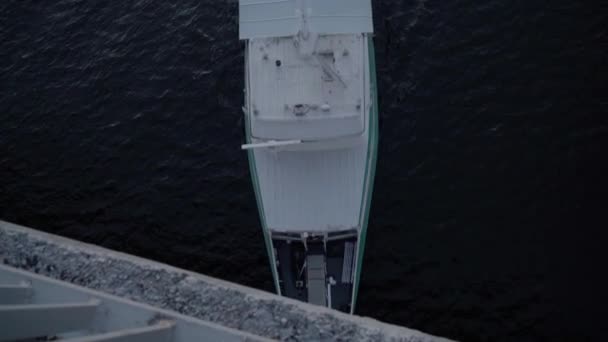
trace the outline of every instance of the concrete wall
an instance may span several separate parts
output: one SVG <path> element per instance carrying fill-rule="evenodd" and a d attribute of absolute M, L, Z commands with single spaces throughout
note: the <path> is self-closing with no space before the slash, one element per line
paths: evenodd
<path fill-rule="evenodd" d="M 387 324 L 368 318 L 348 315 L 321 307 L 314 306 L 258 290 L 242 286 L 140 258 L 0 221 L 0 262 L 5 264 L 90 288 L 202 319 L 269 338 L 291 341 L 381 341 L 408 341 L 413 342 L 448 341 L 418 331 Z"/>

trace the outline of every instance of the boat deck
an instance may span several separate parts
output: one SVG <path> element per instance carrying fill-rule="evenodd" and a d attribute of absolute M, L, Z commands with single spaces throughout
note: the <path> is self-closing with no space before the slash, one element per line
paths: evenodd
<path fill-rule="evenodd" d="M 240 8 L 240 38 L 246 39 L 245 72 L 246 83 L 244 111 L 246 119 L 247 143 L 242 148 L 248 150 L 251 170 L 263 227 L 268 238 L 267 243 L 276 285 L 280 294 L 318 305 L 323 305 L 353 313 L 363 245 L 358 242 L 365 230 L 375 162 L 376 137 L 375 126 L 376 112 L 372 97 L 375 92 L 370 68 L 372 20 L 370 0 L 253 2 L 242 0 Z"/>
<path fill-rule="evenodd" d="M 364 131 L 364 119 L 362 114 L 364 102 L 364 39 L 362 35 L 332 35 L 330 36 L 311 36 L 306 40 L 290 37 L 255 39 L 249 41 L 247 58 L 250 90 L 250 108 L 254 115 L 250 123 L 252 136 L 261 139 L 291 139 L 314 140 L 359 135 Z"/>
<path fill-rule="evenodd" d="M 333 279 L 329 293 L 323 292 L 327 302 L 331 301 L 331 307 L 344 312 L 349 312 L 352 298 L 354 265 L 354 253 L 357 241 L 354 230 L 351 235 L 341 239 L 327 241 L 325 249 L 322 244 L 308 245 L 308 251 L 302 241 L 296 239 L 288 240 L 281 238 L 273 238 L 273 245 L 276 251 L 277 271 L 279 276 L 281 292 L 285 296 L 309 302 L 309 280 L 307 276 L 307 256 L 313 255 L 318 256 L 323 256 L 325 269 L 323 283 L 327 285 L 329 279 Z"/>

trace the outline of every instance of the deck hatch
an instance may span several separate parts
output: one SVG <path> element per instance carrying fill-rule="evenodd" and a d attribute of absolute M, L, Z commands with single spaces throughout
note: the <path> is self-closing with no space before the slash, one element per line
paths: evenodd
<path fill-rule="evenodd" d="M 308 255 L 306 260 L 307 264 L 307 273 L 308 295 L 308 302 L 313 304 L 325 306 L 326 304 L 326 278 L 325 261 L 323 255 L 313 254 L 315 255 Z"/>

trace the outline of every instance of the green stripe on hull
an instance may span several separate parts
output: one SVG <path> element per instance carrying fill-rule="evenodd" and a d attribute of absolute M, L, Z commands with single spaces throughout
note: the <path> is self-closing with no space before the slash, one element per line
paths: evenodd
<path fill-rule="evenodd" d="M 370 79 L 370 97 L 372 100 L 372 108 L 370 109 L 369 122 L 368 152 L 365 175 L 365 192 L 366 196 L 362 199 L 361 212 L 363 216 L 361 220 L 361 228 L 358 241 L 357 261 L 355 273 L 353 298 L 351 308 L 351 313 L 354 313 L 358 292 L 365 246 L 367 229 L 368 225 L 375 174 L 377 154 L 378 136 L 378 105 L 376 75 L 375 54 L 373 40 L 372 36 L 368 36 L 368 44 Z"/>

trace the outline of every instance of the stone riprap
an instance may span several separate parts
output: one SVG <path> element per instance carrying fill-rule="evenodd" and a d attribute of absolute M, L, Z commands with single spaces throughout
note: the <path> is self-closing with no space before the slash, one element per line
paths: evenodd
<path fill-rule="evenodd" d="M 273 294 L 220 280 L 167 265 L 53 235 L 5 222 L 0 221 L 0 261 L 4 264 L 103 292 L 177 312 L 262 336 L 285 341 L 403 341 L 416 342 L 445 341 L 449 340 L 406 328 L 383 323 L 373 319 L 355 316 L 277 296 Z"/>

